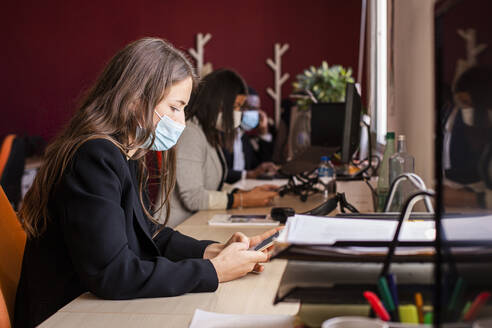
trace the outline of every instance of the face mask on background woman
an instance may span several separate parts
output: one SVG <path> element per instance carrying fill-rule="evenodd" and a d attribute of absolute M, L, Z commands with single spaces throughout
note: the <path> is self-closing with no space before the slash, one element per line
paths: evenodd
<path fill-rule="evenodd" d="M 234 110 L 236 111 L 233 111 L 233 127 L 234 129 L 240 126 L 241 124 L 242 114 L 243 116 L 242 112 L 238 111 Z M 225 130 L 223 126 L 223 118 L 222 112 L 219 112 L 218 115 L 216 124 L 216 128 L 220 131 L 224 131 Z"/>

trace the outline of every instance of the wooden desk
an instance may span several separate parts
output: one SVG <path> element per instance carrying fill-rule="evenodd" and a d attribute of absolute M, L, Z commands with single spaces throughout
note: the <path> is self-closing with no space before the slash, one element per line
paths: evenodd
<path fill-rule="evenodd" d="M 274 306 L 272 302 L 287 262 L 283 260 L 275 260 L 266 264 L 264 272 L 260 274 L 250 274 L 238 280 L 220 284 L 216 292 L 212 293 L 204 293 L 188 294 L 176 297 L 114 301 L 102 300 L 88 293 L 82 295 L 64 307 L 43 323 L 39 327 L 99 327 L 103 328 L 120 327 L 188 327 L 194 312 L 198 308 L 209 311 L 237 314 L 280 314 L 295 315 L 299 311 L 300 303 L 284 303 Z M 224 242 L 236 231 L 241 231 L 250 236 L 258 234 L 268 229 L 264 227 L 224 227 L 210 226 L 206 223 L 215 213 L 224 213 L 224 211 L 200 211 L 177 227 L 180 232 L 198 239 L 210 239 Z M 372 205 L 369 188 L 362 182 L 338 182 L 338 191 L 346 192 L 348 200 L 356 206 L 361 211 L 372 211 Z M 273 206 L 290 206 L 299 212 L 306 211 L 322 203 L 323 199 L 321 195 L 315 195 L 303 203 L 298 198 L 288 195 L 274 200 Z M 231 210 L 230 213 L 268 213 L 271 208 L 255 208 L 253 209 Z M 251 187 L 253 182 L 242 187 Z"/>

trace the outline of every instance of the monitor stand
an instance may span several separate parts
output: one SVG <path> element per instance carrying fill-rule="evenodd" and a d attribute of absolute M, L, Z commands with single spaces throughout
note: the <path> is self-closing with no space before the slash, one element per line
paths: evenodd
<path fill-rule="evenodd" d="M 312 171 L 316 169 L 321 161 L 321 156 L 330 156 L 340 149 L 337 147 L 328 147 L 314 146 L 310 146 L 299 154 L 295 156 L 295 158 L 288 162 L 282 165 L 280 171 L 284 174 L 290 176 Z"/>

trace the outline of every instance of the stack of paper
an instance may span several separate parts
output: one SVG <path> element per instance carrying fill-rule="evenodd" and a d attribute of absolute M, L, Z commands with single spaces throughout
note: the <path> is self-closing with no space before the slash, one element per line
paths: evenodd
<path fill-rule="evenodd" d="M 286 233 L 281 235 L 279 238 L 285 237 L 285 242 L 295 244 L 305 244 L 332 245 L 339 241 L 391 241 L 397 225 L 397 221 L 391 220 L 379 220 L 347 218 L 325 217 L 319 217 L 303 215 L 297 215 L 288 219 L 286 227 Z M 435 239 L 435 230 L 433 221 L 409 221 L 404 223 L 400 232 L 400 241 L 431 241 Z"/>
<path fill-rule="evenodd" d="M 359 246 L 345 247 L 336 247 L 336 242 L 352 243 L 356 246 L 358 242 L 391 242 L 397 227 L 398 221 L 394 220 L 368 219 L 357 218 L 321 217 L 302 215 L 297 215 L 288 219 L 286 227 L 277 239 L 276 254 L 282 257 L 289 256 L 281 253 L 288 248 L 288 253 L 303 257 L 334 257 L 345 258 L 364 255 L 371 255 L 378 256 L 383 259 L 388 249 L 387 247 L 363 247 Z M 492 215 L 482 216 L 442 219 L 443 240 L 454 241 L 467 241 L 490 240 L 492 235 Z M 413 221 L 409 220 L 403 223 L 399 236 L 399 241 L 422 242 L 431 242 L 435 240 L 435 224 L 433 220 L 424 221 L 420 220 Z M 429 246 L 425 247 L 398 247 L 395 251 L 396 256 L 414 256 L 419 255 L 428 256 L 434 254 L 434 248 Z M 462 247 L 451 252 L 455 254 L 479 253 L 481 251 L 475 247 Z M 487 248 L 484 253 L 490 253 L 491 248 Z"/>
<path fill-rule="evenodd" d="M 355 218 L 321 217 L 302 215 L 297 215 L 288 219 L 285 232 L 279 236 L 279 241 L 295 244 L 307 244 L 332 245 L 338 241 L 392 241 L 398 222 L 394 220 L 383 220 Z M 442 219 L 443 239 L 454 241 L 490 240 L 492 235 L 492 215 Z M 410 220 L 403 223 L 399 236 L 399 241 L 433 241 L 435 237 L 435 224 L 433 220 L 424 221 L 420 220 Z"/>

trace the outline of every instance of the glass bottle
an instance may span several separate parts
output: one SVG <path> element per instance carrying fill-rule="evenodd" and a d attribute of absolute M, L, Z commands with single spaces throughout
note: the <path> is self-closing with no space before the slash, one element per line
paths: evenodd
<path fill-rule="evenodd" d="M 382 161 L 380 166 L 379 175 L 377 186 L 377 211 L 380 212 L 384 211 L 384 207 L 386 199 L 388 195 L 390 185 L 389 178 L 389 159 L 395 152 L 395 132 L 388 132 L 386 135 L 386 146 L 384 152 Z"/>
<path fill-rule="evenodd" d="M 394 182 L 396 178 L 402 174 L 407 173 L 414 173 L 414 157 L 407 152 L 406 139 L 405 135 L 399 135 L 397 143 L 397 153 L 391 156 L 389 162 L 389 178 L 390 186 Z M 390 209 L 392 211 L 400 211 L 403 203 L 408 196 L 412 192 L 412 187 L 410 182 L 405 180 L 400 183 L 397 190 L 395 192 L 393 200 Z"/>

